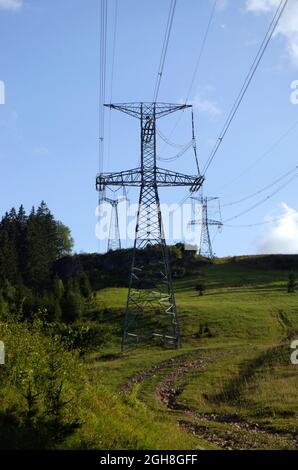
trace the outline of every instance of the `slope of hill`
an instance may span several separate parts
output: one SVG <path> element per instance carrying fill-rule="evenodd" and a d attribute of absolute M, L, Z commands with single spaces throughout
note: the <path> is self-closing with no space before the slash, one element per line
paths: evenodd
<path fill-rule="evenodd" d="M 70 275 L 82 265 L 92 285 L 99 286 L 89 300 L 80 326 L 85 323 L 85 334 L 90 326 L 96 327 L 99 340 L 93 351 L 79 355 L 76 350 L 73 354 L 61 346 L 65 362 L 57 363 L 57 371 L 53 371 L 57 388 L 64 382 L 63 393 L 74 398 L 59 416 L 59 435 L 55 426 L 50 434 L 48 424 L 56 418 L 48 398 L 48 378 L 55 356 L 55 344 L 46 337 L 43 322 L 10 325 L 7 321 L 0 320 L 0 336 L 8 346 L 8 366 L 0 372 L 1 387 L 0 424 L 0 447 L 19 448 L 29 447 L 78 449 L 297 449 L 298 381 L 298 367 L 290 363 L 291 342 L 298 337 L 298 293 L 288 294 L 287 287 L 289 272 L 298 273 L 298 256 L 265 256 L 218 259 L 213 262 L 190 256 L 174 258 L 173 264 L 177 274 L 174 281 L 182 334 L 182 347 L 178 349 L 164 349 L 156 345 L 140 345 L 120 355 L 120 339 L 127 292 L 124 273 L 128 266 L 129 252 L 103 255 L 83 255 L 61 261 L 60 267 L 61 277 Z M 205 289 L 203 296 L 195 289 L 199 279 L 204 281 Z M 27 409 L 26 403 L 31 400 L 33 391 L 35 398 L 33 409 Z M 76 333 L 71 323 L 62 327 L 68 331 Z M 17 358 L 12 373 L 9 363 L 12 357 Z M 119 278 L 119 259 L 125 261 L 121 269 L 121 284 Z M 49 409 L 54 417 L 49 422 Z M 62 395 L 60 403 L 68 403 Z M 30 342 L 30 354 L 25 350 Z M 9 353 L 9 348 L 20 352 Z"/>
<path fill-rule="evenodd" d="M 97 293 L 98 309 L 106 311 L 103 321 L 113 332 L 109 343 L 101 353 L 90 357 L 89 370 L 106 389 L 118 394 L 118 400 L 128 406 L 132 413 L 140 412 L 140 421 L 136 419 L 136 429 L 150 428 L 149 434 L 153 440 L 145 445 L 153 448 L 158 441 L 159 447 L 182 448 L 274 449 L 297 448 L 297 424 L 298 402 L 297 396 L 298 368 L 290 363 L 290 343 L 293 338 L 298 338 L 298 309 L 297 294 L 287 294 L 287 284 L 289 272 L 298 268 L 298 256 L 260 256 L 220 259 L 200 267 L 200 275 L 204 275 L 207 290 L 203 296 L 199 296 L 195 289 L 197 275 L 194 267 L 189 275 L 175 281 L 175 288 L 182 329 L 182 348 L 177 350 L 165 350 L 155 347 L 140 346 L 119 356 L 119 337 L 121 322 L 127 291 L 123 288 L 106 288 Z M 141 417 L 142 413 L 150 414 L 150 425 Z M 168 432 L 163 431 L 168 424 Z"/>

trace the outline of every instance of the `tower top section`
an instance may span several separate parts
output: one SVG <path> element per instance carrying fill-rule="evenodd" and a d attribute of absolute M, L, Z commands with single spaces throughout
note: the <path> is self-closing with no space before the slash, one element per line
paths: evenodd
<path fill-rule="evenodd" d="M 141 119 L 147 116 L 150 117 L 160 118 L 172 113 L 192 107 L 192 105 L 182 104 L 177 104 L 154 102 L 135 102 L 133 103 L 104 104 L 104 106 L 117 110 L 136 118 Z"/>

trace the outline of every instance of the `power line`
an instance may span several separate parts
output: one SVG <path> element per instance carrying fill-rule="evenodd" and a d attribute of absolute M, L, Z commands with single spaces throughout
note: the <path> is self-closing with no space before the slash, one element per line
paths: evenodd
<path fill-rule="evenodd" d="M 101 10 L 100 15 L 101 19 L 100 36 L 100 76 L 99 99 L 99 172 L 103 171 L 104 151 L 104 144 L 105 122 L 105 108 L 104 108 L 106 89 L 106 74 L 107 52 L 107 0 L 101 0 Z"/>
<path fill-rule="evenodd" d="M 295 172 L 297 172 L 298 166 L 296 166 L 296 167 L 289 171 L 284 174 L 276 179 L 268 185 L 267 185 L 261 189 L 247 196 L 235 201 L 228 203 L 225 204 L 221 207 L 229 207 L 246 201 L 260 194 L 270 188 L 284 179 L 290 175 Z"/>
<path fill-rule="evenodd" d="M 238 96 L 224 126 L 219 138 L 204 167 L 203 174 L 205 174 L 213 160 L 233 120 L 251 82 L 254 76 L 276 28 L 288 2 L 288 0 L 281 0 L 279 5 L 259 49 L 256 57 L 250 69 Z M 284 187 L 284 186 L 253 206 L 237 215 L 227 220 L 228 221 L 233 220 L 247 213 L 272 197 Z M 190 195 L 188 194 L 179 204 L 180 207 L 189 199 Z"/>
<path fill-rule="evenodd" d="M 201 45 L 193 74 L 190 83 L 186 97 L 185 102 L 186 105 L 188 101 L 195 82 L 201 63 L 204 51 L 205 51 L 206 46 L 208 37 L 212 23 L 215 13 L 218 0 L 215 0 L 213 4 L 206 28 Z M 171 138 L 178 125 L 179 124 L 182 117 L 182 114 L 180 114 L 169 135 L 168 141 Z"/>
<path fill-rule="evenodd" d="M 276 218 L 270 219 L 270 220 L 257 223 L 248 224 L 242 225 L 236 225 L 224 224 L 225 227 L 232 228 L 249 228 L 271 224 L 284 219 L 293 216 L 291 215 L 295 215 L 298 216 L 298 211 L 293 211 L 289 214 L 287 214 Z"/>
<path fill-rule="evenodd" d="M 112 58 L 111 69 L 110 90 L 110 103 L 112 103 L 113 90 L 114 80 L 115 60 L 116 50 L 116 43 L 118 22 L 118 18 L 119 0 L 115 0 L 114 22 L 113 42 L 112 45 Z M 112 117 L 111 108 L 109 111 L 108 136 L 108 146 L 107 157 L 108 163 L 110 159 L 111 143 L 111 123 Z"/>
<path fill-rule="evenodd" d="M 298 124 L 298 120 L 296 120 L 294 124 L 292 124 L 288 130 L 281 135 L 271 146 L 250 165 L 242 172 L 228 183 L 218 189 L 222 190 L 233 184 L 233 183 L 239 179 L 244 176 L 261 161 L 269 155 L 271 155 L 274 149 L 289 136 L 289 134 L 295 130 L 297 128 Z"/>
<path fill-rule="evenodd" d="M 197 145 L 195 133 L 194 115 L 193 108 L 192 109 L 192 116 L 191 114 L 192 120 L 192 144 L 194 155 L 196 165 L 198 173 L 198 175 L 200 175 L 200 171 L 198 158 L 197 151 Z"/>
<path fill-rule="evenodd" d="M 198 173 L 198 175 L 200 175 L 200 171 L 197 153 L 197 147 L 195 135 L 194 118 L 193 107 L 192 110 L 192 145 L 194 153 L 195 160 Z M 188 193 L 182 200 L 178 205 L 178 207 L 181 207 L 191 196 L 192 195 Z"/>
<path fill-rule="evenodd" d="M 224 224 L 227 222 L 237 219 L 242 216 L 253 210 L 261 205 L 266 202 L 273 197 L 283 189 L 290 184 L 293 180 L 297 178 L 297 174 L 288 181 L 272 193 L 256 203 L 252 206 L 236 215 L 228 219 L 223 222 Z"/>
<path fill-rule="evenodd" d="M 175 144 L 170 141 L 163 135 L 159 129 L 157 129 L 157 134 L 161 137 L 164 142 L 171 146 L 180 148 L 180 151 L 178 153 L 171 157 L 162 157 L 158 156 L 157 159 L 161 161 L 166 161 L 170 162 L 175 161 L 182 157 L 187 151 L 192 146 L 194 155 L 196 167 L 199 176 L 200 174 L 199 164 L 198 160 L 197 151 L 197 146 L 195 132 L 194 115 L 193 110 L 192 108 L 191 113 L 192 136 L 192 137 L 190 142 L 184 145 Z"/>
<path fill-rule="evenodd" d="M 186 147 L 189 143 L 189 142 L 186 144 L 178 144 L 171 141 L 161 132 L 159 128 L 157 128 L 157 133 L 160 138 L 168 145 L 175 148 L 179 148 L 182 149 Z"/>
<path fill-rule="evenodd" d="M 161 81 L 163 74 L 166 57 L 172 28 L 173 22 L 176 6 L 177 0 L 171 0 L 170 8 L 166 29 L 160 60 L 159 65 L 155 86 L 153 98 L 153 102 L 157 102 L 160 87 Z"/>
<path fill-rule="evenodd" d="M 193 142 L 191 140 L 188 144 L 175 155 L 171 157 L 161 157 L 157 156 L 157 159 L 160 161 L 175 161 L 182 157 L 185 154 L 189 148 L 193 146 Z"/>
<path fill-rule="evenodd" d="M 99 104 L 98 102 L 99 108 L 99 141 L 98 146 L 99 157 L 98 163 L 99 169 L 99 173 L 103 171 L 104 163 L 104 151 L 105 117 L 105 108 L 104 108 L 106 89 L 106 75 L 107 53 L 107 0 L 100 0 L 100 30 L 99 53 Z M 101 243 L 98 238 L 98 248 L 101 252 Z"/>
<path fill-rule="evenodd" d="M 207 41 L 208 36 L 210 29 L 215 13 L 218 0 L 215 0 L 213 4 L 211 12 L 203 38 L 198 57 L 192 77 L 185 101 L 185 104 L 187 104 L 190 95 L 192 90 L 201 64 L 201 60 L 204 52 Z"/>
<path fill-rule="evenodd" d="M 175 161 L 185 154 L 187 150 L 191 147 L 193 148 L 196 166 L 199 175 L 200 173 L 197 152 L 197 147 L 195 133 L 194 117 L 193 108 L 191 113 L 192 133 L 192 140 L 183 146 L 170 142 L 160 131 L 161 130 L 157 130 L 158 135 L 169 145 L 173 146 L 178 147 L 181 149 L 177 154 L 172 157 L 158 157 L 158 160 L 163 161 Z"/>
<path fill-rule="evenodd" d="M 223 140 L 230 127 L 235 116 L 240 106 L 256 72 L 279 22 L 289 0 L 281 0 L 281 1 L 272 20 L 264 38 L 261 44 L 255 59 L 250 69 L 242 87 L 237 97 L 228 117 L 218 138 L 204 167 L 203 172 L 205 174 L 209 168 L 222 143 Z"/>
<path fill-rule="evenodd" d="M 118 14 L 119 0 L 115 0 L 115 4 L 114 21 L 114 31 L 113 36 L 112 55 L 111 75 L 110 92 L 110 102 L 112 102 L 113 89 L 114 81 L 114 73 L 115 63 L 116 43 L 117 30 L 118 22 Z"/>

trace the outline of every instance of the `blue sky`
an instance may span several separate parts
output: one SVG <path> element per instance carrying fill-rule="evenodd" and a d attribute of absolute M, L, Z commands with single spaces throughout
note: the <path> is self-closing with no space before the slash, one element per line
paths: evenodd
<path fill-rule="evenodd" d="M 97 251 L 98 243 L 94 233 L 96 204 L 95 177 L 98 170 L 98 128 L 100 0 L 0 0 L 0 79 L 5 83 L 6 97 L 5 105 L 0 105 L 0 187 L 1 213 L 22 203 L 29 209 L 44 199 L 56 216 L 71 228 L 77 251 Z M 205 195 L 220 196 L 223 206 L 257 191 L 297 165 L 295 150 L 298 125 L 298 106 L 291 103 L 291 83 L 298 78 L 298 9 L 296 0 L 291 0 L 281 23 L 265 55 L 234 122 L 207 174 Z M 190 101 L 194 104 L 200 163 L 206 160 L 237 95 L 279 1 L 275 0 L 219 0 Z M 170 0 L 119 0 L 118 22 L 113 87 L 110 93 L 113 23 L 115 0 L 108 0 L 109 14 L 107 88 L 107 101 L 121 102 L 136 101 L 151 101 L 169 8 Z M 215 251 L 219 256 L 263 252 L 298 252 L 298 228 L 297 179 L 290 185 L 248 214 L 233 221 L 229 225 L 255 224 L 273 218 L 285 217 L 271 224 L 253 227 L 226 227 L 215 239 Z M 180 102 L 185 100 L 212 5 L 210 0 L 178 0 L 159 99 L 166 102 Z M 119 113 L 106 113 L 106 149 L 104 167 L 106 171 L 120 170 L 137 166 L 139 146 L 137 121 Z M 191 138 L 190 115 L 185 111 L 171 139 L 181 145 Z M 223 220 L 231 218 L 272 192 L 274 188 L 238 205 L 223 207 Z M 177 161 L 166 165 L 172 170 L 193 173 L 195 169 L 191 151 Z M 163 202 L 181 201 L 186 190 L 169 190 L 161 192 Z M 159 123 L 164 134 L 169 134 L 178 117 L 174 116 Z M 170 157 L 174 151 L 160 142 L 159 153 Z M 284 133 L 288 135 L 263 158 L 254 164 Z M 251 166 L 241 178 L 237 177 Z"/>

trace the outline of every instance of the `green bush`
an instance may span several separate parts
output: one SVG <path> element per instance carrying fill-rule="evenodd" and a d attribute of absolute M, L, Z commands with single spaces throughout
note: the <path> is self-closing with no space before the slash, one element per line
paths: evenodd
<path fill-rule="evenodd" d="M 85 380 L 82 371 L 82 367 L 79 362 L 77 352 L 68 352 L 58 336 L 48 336 L 44 334 L 44 323 L 38 319 L 31 322 L 19 322 L 12 320 L 0 323 L 0 338 L 5 343 L 6 363 L 0 368 L 0 448 L 7 449 L 54 448 L 77 429 L 80 425 L 79 409 L 81 392 Z"/>

